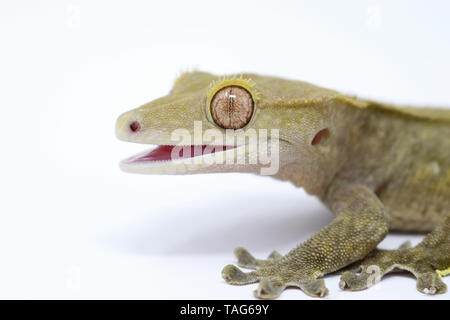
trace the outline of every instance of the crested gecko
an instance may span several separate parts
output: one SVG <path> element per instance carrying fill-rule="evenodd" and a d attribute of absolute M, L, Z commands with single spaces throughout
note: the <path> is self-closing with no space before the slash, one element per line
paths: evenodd
<path fill-rule="evenodd" d="M 254 293 L 258 298 L 277 298 L 287 286 L 296 286 L 310 296 L 325 297 L 328 292 L 322 276 L 336 272 L 341 272 L 340 288 L 346 290 L 361 290 L 370 287 L 391 271 L 401 269 L 412 273 L 417 278 L 417 289 L 426 294 L 442 294 L 447 288 L 441 277 L 450 273 L 450 110 L 400 107 L 359 98 L 315 86 L 309 83 L 253 74 L 244 74 L 221 77 L 208 73 L 195 71 L 184 73 L 177 78 L 169 94 L 121 115 L 116 122 L 116 136 L 123 141 L 158 145 L 153 149 L 124 160 L 120 164 L 123 171 L 150 174 L 186 174 L 232 172 L 259 173 L 268 165 L 255 160 L 262 149 L 277 161 L 277 166 L 267 174 L 274 178 L 288 181 L 320 199 L 336 217 L 330 224 L 286 254 L 272 252 L 267 259 L 257 259 L 244 248 L 234 249 L 238 266 L 253 270 L 246 273 L 234 265 L 224 266 L 222 276 L 228 283 L 240 285 L 260 282 Z M 408 242 L 395 250 L 380 250 L 376 246 L 391 230 L 406 232 L 424 232 L 429 233 L 421 243 L 413 247 Z M 261 133 L 264 139 L 253 139 L 252 135 Z"/>

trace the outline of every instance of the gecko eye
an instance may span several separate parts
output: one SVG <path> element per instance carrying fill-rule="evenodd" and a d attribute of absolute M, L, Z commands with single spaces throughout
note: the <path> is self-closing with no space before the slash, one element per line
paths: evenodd
<path fill-rule="evenodd" d="M 237 86 L 228 86 L 219 90 L 213 97 L 211 101 L 211 115 L 216 124 L 221 127 L 227 129 L 239 129 L 248 124 L 252 116 L 254 108 L 254 102 L 250 93 L 244 88 Z"/>

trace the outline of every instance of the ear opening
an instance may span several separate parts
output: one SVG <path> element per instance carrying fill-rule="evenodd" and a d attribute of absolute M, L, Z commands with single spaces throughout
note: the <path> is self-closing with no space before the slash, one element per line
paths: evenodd
<path fill-rule="evenodd" d="M 314 146 L 317 145 L 322 141 L 328 138 L 330 134 L 329 129 L 327 128 L 325 128 L 316 133 L 316 134 L 312 140 L 310 144 Z"/>

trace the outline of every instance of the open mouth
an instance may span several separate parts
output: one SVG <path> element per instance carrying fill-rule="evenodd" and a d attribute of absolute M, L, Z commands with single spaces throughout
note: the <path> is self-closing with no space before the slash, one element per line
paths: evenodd
<path fill-rule="evenodd" d="M 235 172 L 257 172 L 258 169 L 264 170 L 259 162 L 259 154 L 258 143 L 246 143 L 239 145 L 175 145 L 165 144 L 157 145 L 152 149 L 121 161 L 119 166 L 123 171 L 131 173 L 150 174 L 166 174 L 170 175 L 175 174 L 210 173 Z M 266 175 L 274 173 L 265 173 L 273 169 L 271 161 L 269 168 L 260 174 Z M 278 166 L 278 160 L 274 159 L 275 166 Z M 264 147 L 264 152 L 268 151 L 270 147 Z M 276 155 L 271 148 L 271 153 Z"/>
<path fill-rule="evenodd" d="M 131 165 L 142 165 L 154 163 L 171 161 L 178 160 L 183 160 L 187 159 L 225 151 L 236 148 L 235 146 L 224 146 L 202 145 L 192 145 L 188 146 L 172 145 L 158 145 L 153 149 L 133 156 L 122 161 L 122 164 Z"/>

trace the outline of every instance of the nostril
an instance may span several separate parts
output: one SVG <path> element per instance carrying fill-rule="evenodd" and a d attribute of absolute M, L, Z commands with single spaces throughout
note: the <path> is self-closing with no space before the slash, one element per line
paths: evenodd
<path fill-rule="evenodd" d="M 135 132 L 139 130 L 140 130 L 141 127 L 139 122 L 137 121 L 135 121 L 131 123 L 130 126 L 131 131 Z"/>

